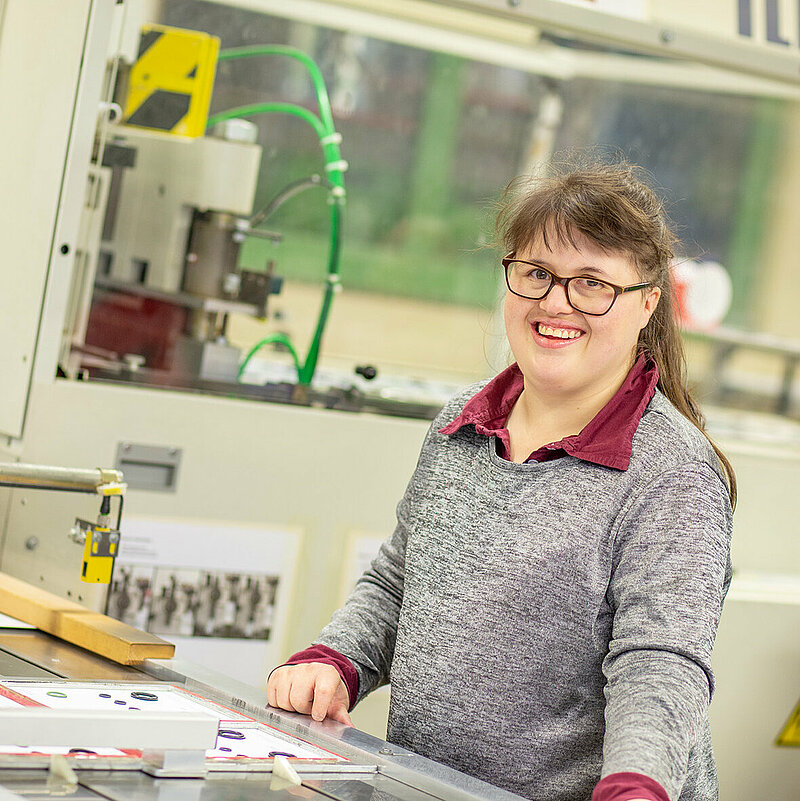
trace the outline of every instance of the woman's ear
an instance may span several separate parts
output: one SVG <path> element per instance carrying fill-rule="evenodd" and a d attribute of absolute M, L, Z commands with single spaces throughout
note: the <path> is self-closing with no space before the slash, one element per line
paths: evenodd
<path fill-rule="evenodd" d="M 645 297 L 643 309 L 643 320 L 640 329 L 642 329 L 646 326 L 657 307 L 661 296 L 661 289 L 658 287 L 653 287 L 645 291 Z"/>

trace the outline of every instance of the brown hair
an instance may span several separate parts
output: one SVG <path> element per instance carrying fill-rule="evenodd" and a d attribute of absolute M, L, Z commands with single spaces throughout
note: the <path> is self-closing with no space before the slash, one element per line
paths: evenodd
<path fill-rule="evenodd" d="M 648 323 L 639 335 L 638 349 L 649 354 L 659 369 L 658 387 L 678 410 L 706 436 L 720 461 L 726 477 L 732 506 L 736 505 L 737 489 L 735 474 L 730 462 L 709 437 L 705 429 L 705 419 L 687 385 L 685 356 L 678 323 L 675 294 L 670 269 L 677 241 L 669 226 L 663 204 L 649 185 L 642 169 L 625 163 L 595 165 L 581 168 L 557 168 L 546 177 L 523 177 L 511 182 L 504 193 L 497 221 L 497 236 L 507 252 L 516 252 L 540 238 L 549 249 L 548 236 L 576 247 L 575 234 L 579 233 L 605 250 L 630 254 L 641 277 L 661 289 L 660 300 Z"/>

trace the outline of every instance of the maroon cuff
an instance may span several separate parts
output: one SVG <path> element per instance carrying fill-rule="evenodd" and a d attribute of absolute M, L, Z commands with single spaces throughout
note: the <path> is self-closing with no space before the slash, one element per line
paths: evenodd
<path fill-rule="evenodd" d="M 359 681 L 358 674 L 352 662 L 346 657 L 332 648 L 322 645 L 313 645 L 290 657 L 283 665 L 294 665 L 312 663 L 319 663 L 333 666 L 337 670 L 345 685 L 349 696 L 349 704 L 348 711 L 352 710 L 358 697 Z"/>
<path fill-rule="evenodd" d="M 618 772 L 605 777 L 596 785 L 592 797 L 592 801 L 631 801 L 635 799 L 647 799 L 647 801 L 669 801 L 669 797 L 664 789 L 658 782 L 643 774 L 632 772 Z"/>

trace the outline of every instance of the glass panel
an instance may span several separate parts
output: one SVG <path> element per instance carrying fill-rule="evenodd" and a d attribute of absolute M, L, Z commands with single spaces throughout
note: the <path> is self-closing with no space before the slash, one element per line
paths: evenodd
<path fill-rule="evenodd" d="M 217 34 L 224 48 L 265 43 L 291 45 L 308 53 L 321 66 L 348 167 L 341 277 L 346 292 L 336 298 L 325 337 L 321 364 L 347 368 L 368 362 L 382 371 L 448 379 L 458 383 L 492 374 L 504 366 L 508 357 L 496 311 L 503 290 L 497 248 L 492 246 L 495 205 L 508 181 L 557 153 L 593 148 L 612 157 L 620 155 L 648 169 L 661 189 L 682 243 L 681 259 L 719 262 L 728 274 L 733 292 L 724 325 L 780 336 L 794 335 L 797 293 L 789 273 L 794 226 L 789 214 L 776 214 L 776 199 L 786 196 L 800 179 L 800 165 L 785 169 L 798 109 L 791 93 L 766 84 L 742 94 L 737 78 L 700 67 L 591 46 L 543 33 L 537 48 L 555 64 L 568 57 L 573 77 L 561 79 L 546 57 L 536 73 L 198 0 L 165 0 L 158 23 Z M 282 235 L 280 244 L 250 237 L 244 242 L 238 263 L 249 270 L 262 271 L 274 260 L 276 273 L 286 278 L 283 294 L 270 302 L 271 315 L 266 324 L 235 316 L 226 330 L 233 343 L 245 349 L 267 333 L 288 333 L 302 356 L 316 324 L 329 244 L 329 211 L 325 191 L 306 191 L 282 205 L 263 226 Z M 211 112 L 267 101 L 291 102 L 310 109 L 317 107 L 311 84 L 300 63 L 274 56 L 219 62 Z M 298 117 L 270 114 L 254 117 L 263 151 L 254 206 L 261 209 L 294 180 L 320 173 L 323 165 L 318 138 Z M 736 391 L 717 392 L 719 381 L 707 375 L 710 365 L 720 368 L 732 346 L 700 336 L 693 339 L 691 364 L 696 378 L 710 399 L 774 407 L 786 359 L 776 356 L 777 372 L 743 352 L 731 375 Z M 762 401 L 765 370 L 770 391 Z M 289 364 L 288 357 L 277 352 L 270 355 Z"/>

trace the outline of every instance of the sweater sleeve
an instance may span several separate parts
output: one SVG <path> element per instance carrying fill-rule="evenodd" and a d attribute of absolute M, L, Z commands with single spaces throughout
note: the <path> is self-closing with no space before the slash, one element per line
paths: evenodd
<path fill-rule="evenodd" d="M 646 801 L 669 801 L 665 791 L 662 786 L 650 778 L 636 773 L 614 773 L 606 776 L 597 784 L 593 792 L 591 801 Z"/>
<path fill-rule="evenodd" d="M 616 533 L 608 598 L 614 616 L 611 642 L 604 663 L 606 705 L 602 776 L 624 772 L 642 773 L 662 785 L 673 801 L 678 798 L 685 779 L 690 753 L 705 727 L 707 709 L 714 686 L 711 653 L 724 597 L 730 578 L 729 552 L 732 518 L 727 489 L 718 475 L 707 463 L 690 462 L 659 477 L 636 495 L 623 511 Z"/>
<path fill-rule="evenodd" d="M 406 529 L 401 520 L 401 511 L 406 499 L 398 506 L 398 523 L 392 536 L 382 544 L 376 557 L 359 580 L 344 606 L 334 613 L 330 623 L 323 629 L 315 643 L 335 650 L 349 659 L 358 674 L 358 696 L 350 701 L 353 705 L 374 689 L 388 682 L 395 645 L 397 628 L 404 590 Z"/>
<path fill-rule="evenodd" d="M 391 665 L 394 655 L 398 624 L 404 595 L 406 551 L 410 522 L 416 502 L 418 484 L 425 479 L 420 478 L 420 464 L 436 442 L 442 439 L 439 429 L 455 417 L 464 403 L 475 391 L 475 384 L 453 398 L 439 413 L 428 429 L 414 473 L 397 508 L 397 522 L 393 533 L 381 546 L 376 557 L 360 579 L 343 607 L 334 613 L 330 623 L 323 629 L 314 644 L 327 646 L 345 656 L 353 665 L 358 675 L 358 698 L 350 698 L 352 707 L 373 690 L 389 682 Z"/>

